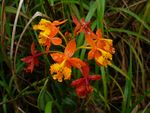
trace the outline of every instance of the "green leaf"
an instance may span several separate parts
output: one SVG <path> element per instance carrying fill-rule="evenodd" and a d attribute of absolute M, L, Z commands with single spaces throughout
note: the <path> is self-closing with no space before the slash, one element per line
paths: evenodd
<path fill-rule="evenodd" d="M 8 100 L 7 97 L 7 95 L 4 95 L 3 98 L 3 103 L 4 101 L 3 108 L 3 113 L 7 113 L 7 109 L 8 109 L 5 102 Z"/>
<path fill-rule="evenodd" d="M 52 104 L 53 102 L 52 101 L 48 101 L 46 104 L 45 111 L 45 113 L 52 113 Z"/>
<path fill-rule="evenodd" d="M 96 2 L 92 2 L 94 3 L 90 3 L 93 5 L 90 5 L 90 8 L 88 13 L 85 19 L 87 21 L 88 21 L 94 16 L 96 9 Z"/>
<path fill-rule="evenodd" d="M 68 97 L 67 97 L 63 99 L 62 104 L 63 105 L 67 108 L 68 106 L 72 109 L 76 108 L 77 106 L 75 101 Z"/>
<path fill-rule="evenodd" d="M 118 72 L 122 75 L 127 79 L 129 79 L 129 78 L 125 72 L 115 65 L 113 64 L 109 65 L 109 66 Z"/>
<path fill-rule="evenodd" d="M 96 0 L 97 4 L 96 3 L 97 7 L 97 26 L 99 29 L 100 27 L 103 32 L 103 22 L 105 9 L 105 0 Z"/>
<path fill-rule="evenodd" d="M 17 10 L 17 8 L 10 6 L 6 6 L 5 10 L 7 13 L 11 13 L 16 14 Z M 19 14 L 24 17 L 28 19 L 30 18 L 22 12 L 19 13 Z M 3 7 L 0 5 L 0 10 L 3 10 L 1 8 Z"/>
<path fill-rule="evenodd" d="M 54 6 L 54 0 L 48 0 L 51 6 Z"/>
<path fill-rule="evenodd" d="M 45 108 L 47 103 L 50 101 L 52 102 L 53 100 L 49 92 L 45 89 L 41 90 L 40 94 L 39 94 L 37 102 L 38 102 L 38 107 L 42 110 L 44 111 Z"/>
<path fill-rule="evenodd" d="M 147 4 L 145 14 L 145 18 L 144 18 L 146 22 L 149 22 L 150 24 L 150 0 Z"/>
<path fill-rule="evenodd" d="M 131 105 L 132 102 L 131 101 L 132 87 L 132 65 L 133 67 L 132 60 L 132 52 L 130 49 L 130 61 L 129 65 L 128 74 L 129 79 L 126 79 L 126 81 L 124 91 L 124 96 L 125 98 L 122 103 L 122 113 L 128 113 L 128 110 Z"/>

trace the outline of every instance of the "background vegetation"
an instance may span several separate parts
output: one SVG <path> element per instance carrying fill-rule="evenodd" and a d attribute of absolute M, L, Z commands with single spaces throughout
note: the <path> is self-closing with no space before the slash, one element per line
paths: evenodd
<path fill-rule="evenodd" d="M 1 17 L 0 24 L 1 29 L 0 32 L 1 41 L 0 46 L 0 111 L 2 113 L 46 113 L 150 113 L 150 59 L 150 0 L 76 0 L 0 0 L 0 13 Z M 101 75 L 102 79 L 94 83 L 94 91 L 91 96 L 83 99 L 77 97 L 73 90 L 70 86 L 70 82 L 59 83 L 53 80 L 48 71 L 50 63 L 47 56 L 41 57 L 40 66 L 36 68 L 32 74 L 27 73 L 23 70 L 25 66 L 23 62 L 20 59 L 30 54 L 30 46 L 33 41 L 37 43 L 37 49 L 42 51 L 42 47 L 37 42 L 37 33 L 32 29 L 32 25 L 37 24 L 41 18 L 46 18 L 52 21 L 68 19 L 65 25 L 60 28 L 72 32 L 74 25 L 71 16 L 74 15 L 80 20 L 83 16 L 87 22 L 91 20 L 92 29 L 101 28 L 103 32 L 103 36 L 112 39 L 116 51 L 113 57 L 112 65 L 105 68 L 100 68 L 91 61 L 92 69 L 92 73 L 96 73 Z M 83 59 L 85 56 L 85 50 L 81 50 L 75 55 Z M 83 35 L 79 36 L 78 46 L 84 43 Z M 73 73 L 78 75 L 78 72 L 74 71 Z"/>

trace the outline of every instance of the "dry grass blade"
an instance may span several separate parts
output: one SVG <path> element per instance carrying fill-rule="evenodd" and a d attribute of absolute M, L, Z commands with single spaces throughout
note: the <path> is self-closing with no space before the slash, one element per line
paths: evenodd
<path fill-rule="evenodd" d="M 35 18 L 41 16 L 39 17 L 43 17 L 50 18 L 48 16 L 43 14 L 40 12 L 36 12 L 29 21 L 24 28 L 20 36 L 17 44 L 16 47 L 14 58 L 14 71 L 16 68 L 15 69 L 16 65 L 16 61 L 17 53 L 19 46 L 21 40 L 26 30 L 30 24 Z"/>
<path fill-rule="evenodd" d="M 6 23 L 6 19 L 5 6 L 5 0 L 3 0 L 2 3 L 1 17 L 0 20 L 1 18 L 1 28 L 0 26 L 1 32 L 0 30 L 1 41 L 0 39 L 1 43 L 0 41 L 1 46 L 1 50 L 4 60 L 9 68 L 11 68 L 9 64 L 9 59 L 7 57 L 6 53 L 5 40 L 6 35 L 5 30 Z"/>
<path fill-rule="evenodd" d="M 150 105 L 150 101 L 146 106 L 142 113 L 146 113 L 145 112 L 148 108 Z"/>
<path fill-rule="evenodd" d="M 13 48 L 15 35 L 17 23 L 20 11 L 21 8 L 23 3 L 23 0 L 20 0 L 17 12 L 16 11 L 16 15 L 13 27 L 12 35 L 11 42 L 10 54 L 10 58 L 12 61 L 13 53 Z"/>

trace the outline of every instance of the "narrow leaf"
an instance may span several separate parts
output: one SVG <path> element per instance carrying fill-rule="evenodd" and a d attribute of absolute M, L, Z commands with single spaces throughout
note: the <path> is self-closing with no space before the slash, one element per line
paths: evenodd
<path fill-rule="evenodd" d="M 48 101 L 45 108 L 45 113 L 52 113 L 52 104 L 53 102 L 52 101 Z"/>

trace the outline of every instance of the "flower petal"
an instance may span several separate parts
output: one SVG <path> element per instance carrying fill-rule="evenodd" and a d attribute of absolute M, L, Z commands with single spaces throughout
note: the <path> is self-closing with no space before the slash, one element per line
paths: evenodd
<path fill-rule="evenodd" d="M 78 20 L 75 16 L 72 16 L 72 18 L 73 22 L 77 25 L 80 24 Z"/>
<path fill-rule="evenodd" d="M 49 69 L 51 74 L 55 73 L 59 71 L 61 67 L 60 68 L 60 64 L 56 63 L 54 65 L 53 63 L 50 67 L 50 69 Z"/>
<path fill-rule="evenodd" d="M 56 35 L 59 31 L 59 27 L 54 26 L 50 26 L 50 29 L 51 33 L 47 36 L 50 38 L 52 38 L 56 36 Z"/>
<path fill-rule="evenodd" d="M 39 61 L 35 56 L 34 61 L 34 65 L 37 66 L 38 66 L 39 62 Z"/>
<path fill-rule="evenodd" d="M 90 46 L 95 47 L 95 44 L 93 40 L 90 32 L 87 32 L 85 35 L 86 40 Z"/>
<path fill-rule="evenodd" d="M 24 63 L 29 63 L 33 60 L 33 56 L 28 56 L 26 57 L 21 59 L 21 61 L 26 62 Z"/>
<path fill-rule="evenodd" d="M 85 86 L 86 85 L 82 85 L 78 87 L 77 87 L 75 91 L 78 96 L 84 98 L 88 93 L 92 93 L 93 89 L 91 85 Z"/>
<path fill-rule="evenodd" d="M 79 34 L 81 31 L 81 24 L 75 16 L 72 16 L 72 19 L 74 23 L 76 26 L 74 30 L 74 34 L 75 36 Z"/>
<path fill-rule="evenodd" d="M 52 44 L 56 45 L 60 45 L 62 42 L 63 41 L 59 38 L 53 37 L 55 38 L 51 38 L 51 40 Z"/>
<path fill-rule="evenodd" d="M 79 24 L 77 24 L 74 30 L 74 36 L 76 36 L 81 32 L 82 32 L 83 29 L 81 29 L 81 25 Z"/>
<path fill-rule="evenodd" d="M 88 33 L 89 31 L 92 39 L 97 39 L 97 37 L 94 32 L 91 31 L 93 30 L 87 29 L 89 30 Z"/>
<path fill-rule="evenodd" d="M 56 26 L 64 23 L 68 20 L 66 19 L 67 20 L 59 21 L 53 21 L 53 23 L 52 24 Z"/>
<path fill-rule="evenodd" d="M 59 82 L 62 82 L 63 77 L 65 81 L 66 80 L 70 80 L 71 76 L 71 69 L 61 64 L 56 63 L 52 65 L 51 64 L 49 71 L 50 69 L 50 73 L 53 74 L 54 74 L 53 77 L 54 80 L 58 79 Z"/>
<path fill-rule="evenodd" d="M 77 79 L 73 81 L 72 80 L 71 86 L 73 87 L 77 87 L 83 84 L 84 84 L 85 79 L 84 78 L 80 78 L 78 79 Z"/>
<path fill-rule="evenodd" d="M 46 47 L 46 51 L 49 51 L 50 46 L 51 48 L 51 44 L 50 40 L 47 39 L 45 43 L 44 44 Z"/>
<path fill-rule="evenodd" d="M 62 82 L 62 78 L 63 80 L 62 75 L 61 73 L 56 73 L 58 74 L 53 75 L 53 79 L 56 80 L 58 79 L 58 82 Z"/>
<path fill-rule="evenodd" d="M 73 40 L 69 41 L 65 49 L 64 54 L 69 57 L 73 56 L 74 53 L 76 49 L 76 42 L 74 38 Z"/>
<path fill-rule="evenodd" d="M 96 34 L 98 38 L 102 38 L 102 30 L 100 29 L 99 28 L 96 32 Z"/>
<path fill-rule="evenodd" d="M 33 28 L 35 30 L 42 30 L 43 31 L 48 28 L 48 25 L 52 23 L 51 22 L 45 19 L 41 19 L 38 25 L 34 25 Z"/>
<path fill-rule="evenodd" d="M 108 64 L 111 64 L 111 62 L 110 61 L 112 60 L 112 54 L 110 54 L 110 53 L 103 50 L 100 50 L 100 52 L 96 52 L 95 59 L 97 61 L 97 63 L 102 66 L 107 66 Z M 100 53 L 100 52 L 102 52 Z"/>
<path fill-rule="evenodd" d="M 36 52 L 35 48 L 35 44 L 36 43 L 32 42 L 31 49 L 31 53 L 33 56 Z"/>
<path fill-rule="evenodd" d="M 86 96 L 87 92 L 86 88 L 83 84 L 82 86 L 77 87 L 75 91 L 78 96 L 84 98 Z"/>
<path fill-rule="evenodd" d="M 51 74 L 54 74 L 53 77 L 54 80 L 58 79 L 59 82 L 62 82 L 62 77 L 63 77 L 63 74 L 60 72 L 61 68 L 62 68 L 60 64 L 57 63 L 53 64 L 50 66 L 50 69 L 49 69 Z M 54 73 L 55 73 L 55 74 Z"/>
<path fill-rule="evenodd" d="M 98 39 L 96 46 L 97 44 L 97 48 L 103 48 L 105 45 L 105 41 L 104 41 L 100 39 Z"/>
<path fill-rule="evenodd" d="M 63 61 L 64 59 L 64 54 L 60 53 L 53 53 L 51 54 L 50 54 L 52 58 L 54 61 L 59 63 Z"/>
<path fill-rule="evenodd" d="M 69 64 L 79 69 L 82 69 L 80 68 L 86 65 L 83 61 L 78 58 L 70 58 L 69 60 L 68 58 L 68 62 L 71 63 Z"/>
<path fill-rule="evenodd" d="M 100 80 L 101 78 L 101 76 L 99 75 L 93 75 L 89 76 L 89 79 L 92 80 Z"/>
<path fill-rule="evenodd" d="M 71 78 L 71 69 L 67 67 L 64 67 L 63 70 L 64 80 L 70 80 Z"/>
<path fill-rule="evenodd" d="M 39 44 L 44 45 L 45 41 L 46 42 L 47 39 L 48 38 L 41 35 L 39 35 L 39 39 L 38 40 Z"/>
<path fill-rule="evenodd" d="M 28 72 L 32 73 L 34 68 L 34 62 L 33 61 L 29 64 L 28 63 L 27 69 L 26 67 L 25 71 Z"/>
<path fill-rule="evenodd" d="M 89 75 L 89 69 L 90 71 L 88 64 L 86 63 L 87 64 L 82 67 L 82 73 L 84 77 L 88 77 Z"/>
<path fill-rule="evenodd" d="M 97 51 L 95 49 L 91 49 L 88 53 L 88 60 L 89 60 L 93 59 L 95 55 L 95 51 Z"/>

